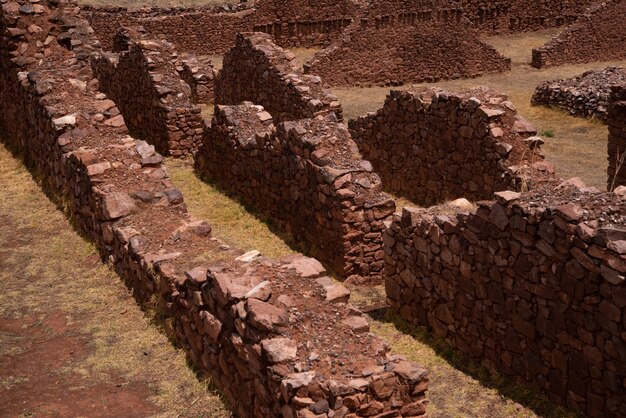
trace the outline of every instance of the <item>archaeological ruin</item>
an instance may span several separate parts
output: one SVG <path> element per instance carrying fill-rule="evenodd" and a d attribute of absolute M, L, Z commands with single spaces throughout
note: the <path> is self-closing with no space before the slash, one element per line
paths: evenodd
<path fill-rule="evenodd" d="M 609 104 L 612 86 L 618 86 L 626 84 L 626 69 L 619 67 L 609 67 L 602 71 L 588 71 L 574 78 L 546 81 L 537 86 L 532 98 L 532 105 L 541 105 L 561 109 L 572 115 L 596 118 L 603 121 L 607 121 Z"/>
<path fill-rule="evenodd" d="M 532 99 L 534 105 L 552 106 L 572 115 L 593 116 L 606 122 L 602 175 L 607 191 L 585 185 L 580 179 L 564 179 L 546 156 L 547 141 L 505 92 L 486 87 L 449 89 L 415 84 L 509 72 L 516 64 L 485 40 L 485 36 L 563 28 L 547 45 L 527 52 L 535 68 L 626 58 L 623 29 L 624 1 L 397 0 L 292 1 L 262 0 L 215 6 L 128 8 L 80 5 L 74 0 L 2 0 L 0 14 L 0 127 L 4 143 L 26 165 L 52 199 L 128 286 L 139 304 L 155 304 L 165 329 L 199 372 L 210 377 L 237 417 L 332 418 L 392 418 L 427 417 L 432 376 L 419 362 L 398 354 L 370 328 L 371 317 L 350 302 L 351 292 L 384 286 L 384 309 L 481 366 L 583 416 L 626 418 L 626 78 L 621 67 L 540 83 Z M 300 253 L 282 257 L 266 257 L 264 248 L 246 251 L 215 232 L 210 222 L 195 218 L 168 167 L 168 160 L 193 167 L 195 177 L 238 202 L 276 232 L 296 242 Z M 395 86 L 376 110 L 353 117 L 335 86 L 359 92 L 373 86 Z M 303 62 L 293 48 L 316 48 Z"/>

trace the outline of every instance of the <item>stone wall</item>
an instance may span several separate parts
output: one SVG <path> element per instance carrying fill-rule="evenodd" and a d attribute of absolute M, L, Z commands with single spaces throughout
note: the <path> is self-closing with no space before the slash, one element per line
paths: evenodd
<path fill-rule="evenodd" d="M 542 68 L 572 63 L 585 63 L 599 61 L 621 60 L 626 58 L 626 27 L 623 23 L 626 15 L 626 2 L 619 0 L 611 0 L 596 4 L 592 7 L 572 25 L 564 30 L 557 36 L 540 48 L 533 49 L 532 65 L 537 68 Z"/>
<path fill-rule="evenodd" d="M 532 98 L 532 104 L 557 108 L 563 110 L 572 115 L 596 118 L 606 122 L 611 90 L 611 86 L 626 84 L 626 69 L 619 67 L 609 67 L 604 70 L 596 71 L 588 71 L 577 77 L 543 82 L 536 88 Z"/>
<path fill-rule="evenodd" d="M 557 27 L 574 22 L 594 0 L 565 1 L 559 0 L 533 0 L 529 1 L 517 0 L 492 0 L 488 1 L 480 0 L 371 0 L 362 8 L 360 16 L 366 19 L 375 20 L 381 25 L 389 25 L 395 20 L 405 20 L 418 25 L 422 22 L 443 21 L 452 21 L 464 18 L 468 20 L 475 29 L 485 34 L 521 32 Z"/>
<path fill-rule="evenodd" d="M 608 158 L 609 162 L 608 169 L 608 190 L 610 191 L 619 186 L 626 186 L 626 85 L 614 86 L 612 90 L 608 115 L 609 134 L 608 143 Z"/>
<path fill-rule="evenodd" d="M 380 178 L 373 172 L 369 163 L 354 156 L 358 149 L 343 126 L 334 122 L 332 117 L 285 122 L 275 127 L 271 116 L 263 107 L 246 103 L 238 106 L 218 106 L 213 120 L 205 135 L 204 144 L 196 158 L 196 167 L 199 173 L 259 211 L 281 230 L 288 232 L 299 242 L 311 247 L 316 257 L 330 265 L 339 274 L 345 277 L 352 276 L 354 282 L 380 282 L 382 269 L 382 224 L 395 210 L 395 202 L 381 191 Z"/>
<path fill-rule="evenodd" d="M 517 114 L 513 105 L 505 95 L 484 88 L 462 93 L 451 93 L 435 89 L 426 89 L 415 91 L 392 91 L 381 110 L 349 122 L 350 131 L 364 158 L 370 161 L 382 178 L 385 189 L 394 194 L 405 196 L 422 205 L 431 205 L 459 198 L 466 198 L 473 201 L 491 197 L 494 191 L 515 190 L 532 187 L 551 175 L 555 170 L 544 161 L 539 147 L 543 141 L 534 135 L 535 129 Z"/>
<path fill-rule="evenodd" d="M 594 0 L 563 1 L 559 0 L 508 1 L 504 0 L 455 0 L 441 1 L 429 0 L 411 1 L 405 0 L 351 1 L 321 1 L 303 0 L 291 1 L 267 0 L 249 3 L 211 7 L 169 8 L 146 8 L 134 10 L 118 7 L 84 7 L 85 14 L 106 49 L 110 49 L 116 31 L 119 26 L 143 26 L 152 39 L 165 38 L 174 43 L 179 50 L 203 55 L 210 54 L 222 54 L 234 45 L 236 34 L 240 32 L 265 32 L 271 34 L 279 45 L 287 47 L 329 46 L 352 21 L 361 18 L 378 20 L 383 26 L 394 20 L 403 20 L 417 25 L 435 20 L 464 17 L 481 33 L 503 33 L 536 30 L 573 23 Z"/>
<path fill-rule="evenodd" d="M 185 54 L 176 61 L 176 69 L 182 80 L 186 82 L 191 88 L 191 100 L 193 103 L 208 104 L 214 102 L 215 94 L 215 79 L 218 73 L 211 61 L 203 57 L 197 57 L 193 55 Z"/>
<path fill-rule="evenodd" d="M 264 31 L 272 34 L 281 46 L 304 47 L 327 45 L 342 32 L 356 14 L 356 5 L 352 0 L 332 1 L 318 1 L 304 0 L 290 1 L 287 8 L 285 2 L 273 0 L 259 1 L 254 5 L 241 4 L 234 6 L 177 8 L 150 8 L 131 11 L 124 8 L 85 7 L 85 13 L 105 49 L 110 49 L 115 32 L 119 26 L 143 26 L 151 39 L 165 38 L 174 43 L 179 50 L 194 53 L 198 55 L 223 54 L 234 45 L 236 36 L 239 32 Z"/>
<path fill-rule="evenodd" d="M 54 1 L 52 8 L 46 1 L 5 6 L 0 13 L 0 99 L 5 104 L 0 120 L 9 147 L 23 155 L 31 170 L 42 178 L 45 189 L 65 203 L 70 216 L 128 283 L 139 301 L 146 302 L 156 295 L 170 331 L 198 369 L 213 376 L 213 381 L 232 404 L 238 417 L 286 417 L 327 415 L 364 417 L 379 414 L 403 417 L 424 415 L 427 372 L 414 364 L 389 355 L 385 342 L 367 333 L 368 323 L 347 301 L 349 293 L 342 285 L 334 284 L 317 261 L 296 255 L 282 260 L 255 258 L 238 250 L 220 251 L 221 240 L 210 237 L 211 229 L 207 223 L 189 218 L 181 192 L 175 189 L 160 163 L 145 160 L 145 155 L 159 156 L 150 145 L 126 135 L 126 127 L 106 123 L 114 117 L 99 118 L 103 103 L 87 59 L 92 51 L 88 24 L 75 14 L 75 4 Z M 35 25 L 42 30 L 31 35 L 26 29 Z M 22 5 L 28 14 L 18 14 Z"/>
<path fill-rule="evenodd" d="M 325 90 L 319 77 L 311 75 L 304 75 L 291 63 L 295 56 L 274 44 L 270 36 L 262 33 L 238 34 L 236 44 L 224 57 L 223 67 L 218 76 L 215 85 L 216 104 L 236 105 L 244 101 L 250 101 L 263 106 L 279 121 L 309 118 L 333 112 L 340 121 L 342 117 L 342 109 L 337 97 Z"/>
<path fill-rule="evenodd" d="M 438 80 L 475 77 L 489 73 L 508 71 L 511 67 L 511 61 L 501 55 L 492 47 L 480 41 L 478 32 L 470 28 L 469 23 L 456 14 L 441 22 L 423 22 L 417 25 L 403 19 L 397 19 L 393 16 L 386 22 L 361 20 L 347 29 L 338 41 L 328 48 L 316 54 L 305 66 L 306 72 L 318 75 L 328 84 L 334 86 L 371 85 L 400 85 L 405 83 L 432 82 Z"/>
<path fill-rule="evenodd" d="M 395 216 L 385 235 L 385 275 L 388 300 L 406 320 L 425 326 L 452 345 L 491 370 L 531 383 L 546 393 L 552 401 L 562 403 L 591 417 L 626 416 L 626 314 L 626 196 L 552 185 L 523 196 L 513 192 L 496 193 L 496 201 L 482 201 L 475 212 L 453 214 L 448 211 L 407 209 Z"/>
<path fill-rule="evenodd" d="M 118 123 L 122 125 L 125 121 L 132 134 L 153 144 L 159 152 L 166 155 L 180 156 L 192 153 L 197 149 L 202 137 L 202 117 L 200 107 L 191 104 L 192 91 L 176 71 L 174 63 L 176 54 L 171 45 L 163 41 L 144 40 L 136 31 L 135 35 L 140 39 L 133 39 L 126 28 L 120 28 L 117 44 L 123 50 L 118 53 L 95 53 L 92 58 L 92 69 L 99 82 L 100 89 L 119 106 L 121 113 Z"/>

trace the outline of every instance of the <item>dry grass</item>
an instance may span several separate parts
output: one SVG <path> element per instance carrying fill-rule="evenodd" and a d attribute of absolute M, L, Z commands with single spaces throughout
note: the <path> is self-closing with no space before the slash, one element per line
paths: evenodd
<path fill-rule="evenodd" d="M 164 417 L 184 416 L 191 417 L 204 416 L 225 417 L 230 415 L 220 397 L 209 389 L 209 381 L 199 380 L 187 365 L 184 353 L 174 348 L 163 333 L 154 324 L 154 319 L 142 312 L 118 276 L 101 263 L 94 247 L 75 233 L 64 216 L 44 195 L 25 169 L 4 147 L 0 146 L 0 253 L 0 317 L 18 319 L 28 317 L 42 318 L 52 311 L 63 311 L 69 326 L 89 335 L 90 355 L 59 372 L 69 376 L 77 374 L 92 381 L 132 383 L 140 382 L 149 386 L 151 394 L 149 401 L 159 406 Z M 7 338 L 0 333 L 2 353 L 17 353 L 25 342 Z"/>
<path fill-rule="evenodd" d="M 531 105 L 530 101 L 535 87 L 542 81 L 575 76 L 589 69 L 601 69 L 611 65 L 626 66 L 626 61 L 622 61 L 563 66 L 538 70 L 529 65 L 532 48 L 543 44 L 555 34 L 555 30 L 549 30 L 527 34 L 493 37 L 485 39 L 507 57 L 511 57 L 513 61 L 512 71 L 500 74 L 493 74 L 473 79 L 466 79 L 439 82 L 432 84 L 452 90 L 466 89 L 480 85 L 485 85 L 508 94 L 520 113 L 535 124 L 540 132 L 552 131 L 554 136 L 550 138 L 545 137 L 546 143 L 543 149 L 549 161 L 556 165 L 558 175 L 564 178 L 580 177 L 589 185 L 605 191 L 607 172 L 606 153 L 607 131 L 606 126 L 596 121 L 569 116 L 562 111 Z M 335 89 L 343 105 L 345 117 L 349 119 L 377 110 L 381 107 L 389 90 L 387 87 Z"/>
<path fill-rule="evenodd" d="M 288 238 L 283 239 L 275 234 L 265 222 L 248 212 L 245 207 L 212 185 L 202 181 L 197 177 L 190 162 L 179 159 L 169 159 L 167 163 L 167 170 L 176 186 L 183 192 L 190 213 L 197 218 L 206 220 L 213 226 L 213 235 L 219 237 L 230 245 L 247 251 L 255 249 L 270 257 L 281 257 L 294 252 L 286 242 Z"/>
<path fill-rule="evenodd" d="M 184 6 L 189 7 L 211 5 L 236 4 L 240 2 L 239 0 L 77 0 L 80 5 L 112 6 L 119 7 L 126 7 L 130 9 L 149 6 L 156 7 L 167 7 Z"/>

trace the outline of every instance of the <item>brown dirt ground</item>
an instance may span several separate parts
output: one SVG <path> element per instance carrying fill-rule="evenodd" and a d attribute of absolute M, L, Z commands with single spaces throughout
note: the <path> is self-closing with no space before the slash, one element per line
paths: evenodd
<path fill-rule="evenodd" d="M 0 146 L 0 294 L 0 417 L 35 416 L 68 417 L 78 416 L 131 417 L 157 416 L 168 417 L 199 416 L 226 417 L 230 415 L 221 399 L 210 387 L 210 382 L 198 378 L 187 365 L 184 354 L 173 346 L 155 325 L 156 319 L 141 311 L 120 279 L 103 264 L 93 247 L 76 234 L 61 211 L 47 199 L 25 169 L 4 147 Z"/>
<path fill-rule="evenodd" d="M 606 191 L 607 163 L 607 126 L 593 120 L 574 117 L 560 111 L 530 104 L 530 100 L 536 86 L 542 81 L 575 76 L 591 69 L 602 69 L 608 66 L 626 66 L 626 61 L 620 61 L 574 65 L 568 65 L 540 70 L 530 67 L 531 52 L 532 48 L 543 44 L 559 32 L 552 29 L 537 32 L 485 38 L 485 41 L 499 50 L 503 55 L 512 58 L 512 71 L 504 73 L 487 75 L 479 78 L 444 81 L 431 84 L 452 90 L 468 89 L 482 84 L 507 94 L 516 106 L 520 114 L 534 123 L 546 141 L 543 147 L 547 159 L 556 166 L 558 175 L 564 178 L 579 177 L 589 185 Z M 335 94 L 341 99 L 346 120 L 380 109 L 390 87 L 372 87 L 370 88 L 350 88 L 334 89 Z"/>

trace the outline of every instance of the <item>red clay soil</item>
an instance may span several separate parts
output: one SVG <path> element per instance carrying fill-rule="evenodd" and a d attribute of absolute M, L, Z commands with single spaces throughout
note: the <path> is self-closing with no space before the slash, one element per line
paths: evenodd
<path fill-rule="evenodd" d="M 7 379 L 23 383 L 13 384 L 10 390 L 0 384 L 0 417 L 25 416 L 74 417 L 96 416 L 105 417 L 144 417 L 160 412 L 156 406 L 146 402 L 152 391 L 145 384 L 136 382 L 128 384 L 113 379 L 105 381 L 94 378 L 86 379 L 76 373 L 63 370 L 88 356 L 91 350 L 88 345 L 91 336 L 79 332 L 77 324 L 67 325 L 65 313 L 57 310 L 49 313 L 43 320 L 27 317 L 18 320 L 0 317 L 0 333 L 5 334 L 8 340 L 18 341 L 22 351 L 17 354 L 0 356 L 0 381 Z"/>

